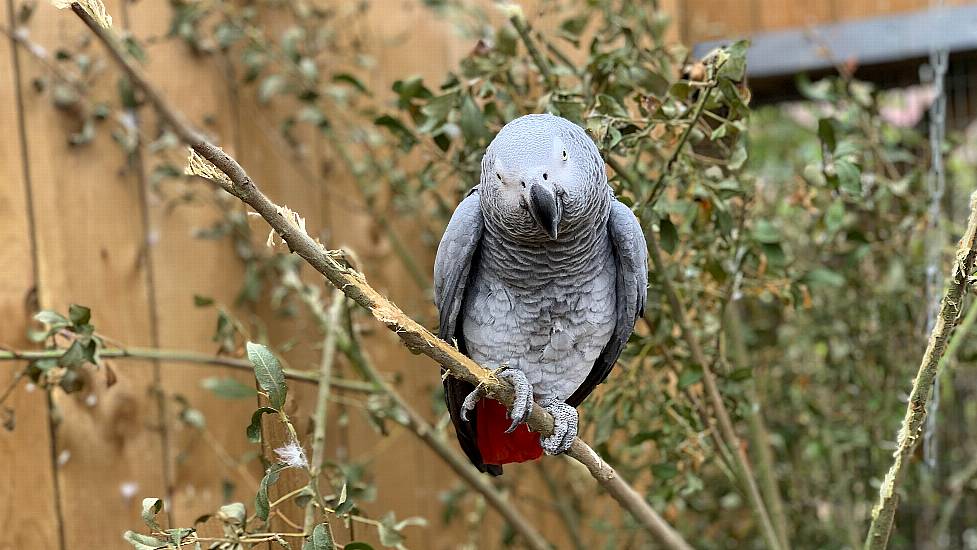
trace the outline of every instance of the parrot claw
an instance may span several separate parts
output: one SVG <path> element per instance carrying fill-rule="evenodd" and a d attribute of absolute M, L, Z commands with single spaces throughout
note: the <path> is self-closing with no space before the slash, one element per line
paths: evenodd
<path fill-rule="evenodd" d="M 515 369 L 507 369 L 498 374 L 499 378 L 507 380 L 513 385 L 515 391 L 515 395 L 512 407 L 509 414 L 512 422 L 506 433 L 512 433 L 521 423 L 525 422 L 531 412 L 533 403 L 533 390 L 526 377 L 522 371 Z"/>
<path fill-rule="evenodd" d="M 485 395 L 485 390 L 480 384 L 476 389 L 468 394 L 461 405 L 460 416 L 463 421 L 469 421 L 468 412 L 475 409 L 478 401 Z"/>
<path fill-rule="evenodd" d="M 575 408 L 557 399 L 543 401 L 540 405 L 554 417 L 554 431 L 549 437 L 541 438 L 541 446 L 547 455 L 556 455 L 566 452 L 577 435 L 579 416 Z"/>

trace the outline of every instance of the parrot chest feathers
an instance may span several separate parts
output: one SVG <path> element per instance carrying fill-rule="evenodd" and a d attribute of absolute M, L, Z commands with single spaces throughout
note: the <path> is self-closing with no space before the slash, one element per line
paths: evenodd
<path fill-rule="evenodd" d="M 533 285 L 521 280 L 514 284 L 510 277 L 502 276 L 488 263 L 478 266 L 468 298 L 462 312 L 462 328 L 470 355 L 478 362 L 493 367 L 505 365 L 522 371 L 532 385 L 538 398 L 554 397 L 564 401 L 578 388 L 590 372 L 596 360 L 611 337 L 615 325 L 614 310 L 616 269 L 611 254 L 605 254 L 603 260 L 596 263 L 586 278 L 561 271 L 557 262 L 547 269 L 536 265 L 539 276 Z"/>

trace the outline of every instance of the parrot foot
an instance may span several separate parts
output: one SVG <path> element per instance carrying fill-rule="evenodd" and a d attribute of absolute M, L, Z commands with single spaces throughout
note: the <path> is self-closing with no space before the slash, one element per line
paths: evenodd
<path fill-rule="evenodd" d="M 509 381 L 513 386 L 515 391 L 515 395 L 512 407 L 509 414 L 512 422 L 506 433 L 511 433 L 516 429 L 518 425 L 526 421 L 531 411 L 534 400 L 533 395 L 533 390 L 526 377 L 522 371 L 515 369 L 506 369 L 498 374 L 498 377 Z"/>
<path fill-rule="evenodd" d="M 468 415 L 469 411 L 474 410 L 479 400 L 486 395 L 484 387 L 480 384 L 475 389 L 475 390 L 469 393 L 464 400 L 461 406 L 460 415 L 462 420 L 467 422 L 469 420 Z"/>
<path fill-rule="evenodd" d="M 573 407 L 555 398 L 551 398 L 541 402 L 541 406 L 554 417 L 554 432 L 549 437 L 541 438 L 541 446 L 546 454 L 555 455 L 567 452 L 577 434 L 579 417 L 577 410 Z"/>

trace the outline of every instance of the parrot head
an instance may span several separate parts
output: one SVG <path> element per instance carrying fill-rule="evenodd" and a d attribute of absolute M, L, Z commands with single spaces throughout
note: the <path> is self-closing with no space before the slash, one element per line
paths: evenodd
<path fill-rule="evenodd" d="M 520 117 L 506 124 L 489 145 L 481 163 L 480 195 L 483 212 L 487 219 L 514 239 L 532 242 L 555 240 L 583 224 L 589 223 L 606 214 L 597 202 L 607 194 L 604 163 L 595 145 L 582 128 L 563 118 L 548 114 L 534 114 Z"/>

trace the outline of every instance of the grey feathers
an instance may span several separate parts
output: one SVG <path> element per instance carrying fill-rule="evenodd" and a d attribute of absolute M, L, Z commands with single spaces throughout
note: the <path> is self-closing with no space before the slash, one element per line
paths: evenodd
<path fill-rule="evenodd" d="M 604 163 L 592 141 L 580 127 L 553 115 L 530 115 L 511 122 L 496 136 L 483 158 L 480 184 L 463 200 L 451 218 L 438 249 L 435 265 L 434 297 L 440 313 L 440 337 L 458 342 L 459 349 L 487 368 L 507 367 L 523 373 L 537 401 L 577 406 L 607 376 L 622 351 L 645 305 L 647 282 L 646 244 L 640 225 L 631 211 L 614 197 L 606 179 Z M 445 380 L 446 398 L 462 447 L 479 469 L 496 473 L 496 468 L 482 463 L 476 441 L 477 419 L 461 420 L 460 407 L 472 386 L 449 377 Z M 559 450 L 566 441 L 550 446 Z"/>

